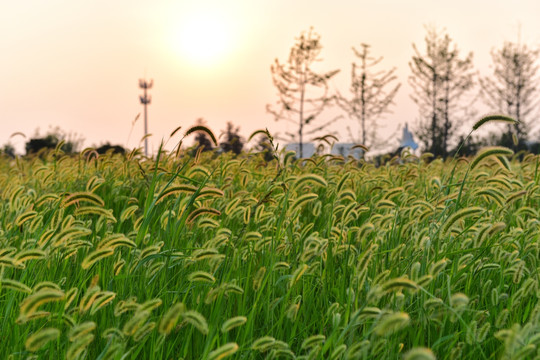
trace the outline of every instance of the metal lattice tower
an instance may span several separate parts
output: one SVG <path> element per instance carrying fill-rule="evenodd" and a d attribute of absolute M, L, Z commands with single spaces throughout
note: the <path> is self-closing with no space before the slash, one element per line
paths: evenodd
<path fill-rule="evenodd" d="M 147 81 L 144 79 L 139 79 L 139 88 L 143 89 L 144 91 L 143 95 L 139 96 L 141 104 L 145 105 L 144 106 L 144 134 L 145 138 L 144 139 L 145 143 L 144 148 L 145 152 L 145 156 L 148 156 L 148 139 L 147 137 L 148 133 L 147 110 L 147 105 L 151 103 L 151 96 L 147 95 L 147 90 L 151 88 L 153 84 L 153 80 Z"/>

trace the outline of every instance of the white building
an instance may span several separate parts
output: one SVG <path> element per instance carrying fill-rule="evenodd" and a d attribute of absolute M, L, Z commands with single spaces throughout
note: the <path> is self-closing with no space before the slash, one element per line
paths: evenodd
<path fill-rule="evenodd" d="M 302 151 L 303 153 L 302 157 L 306 158 L 310 157 L 314 155 L 316 151 L 315 146 L 313 143 L 303 143 Z M 292 151 L 296 152 L 298 158 L 299 157 L 300 157 L 299 153 L 299 149 L 300 149 L 299 143 L 288 143 L 290 144 L 286 144 L 285 149 L 287 151 Z"/>
<path fill-rule="evenodd" d="M 407 122 L 404 128 L 403 129 L 402 138 L 400 142 L 400 146 L 401 148 L 405 148 L 409 147 L 413 150 L 415 150 L 418 148 L 418 144 L 414 141 L 413 134 L 409 131 Z"/>
<path fill-rule="evenodd" d="M 353 150 L 353 146 L 358 145 L 354 143 L 335 143 L 332 148 L 331 150 L 331 154 L 344 156 L 342 157 L 347 158 L 348 156 L 352 156 L 357 159 L 361 159 L 363 156 L 363 149 L 359 148 L 354 148 Z"/>

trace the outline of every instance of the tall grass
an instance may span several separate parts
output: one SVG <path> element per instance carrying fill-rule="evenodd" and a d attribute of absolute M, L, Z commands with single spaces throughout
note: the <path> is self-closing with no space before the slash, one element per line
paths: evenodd
<path fill-rule="evenodd" d="M 299 162 L 286 155 L 267 164 L 259 154 L 245 154 L 237 159 L 227 155 L 197 154 L 198 159 L 161 152 L 155 161 L 134 152 L 126 156 L 97 156 L 89 150 L 78 156 L 68 156 L 55 152 L 42 159 L 0 160 L 0 328 L 0 354 L 16 359 L 36 356 L 41 359 L 110 359 L 175 358 L 246 359 L 273 358 L 336 359 L 531 358 L 538 355 L 540 339 L 540 314 L 538 276 L 540 249 L 538 208 L 540 197 L 537 172 L 538 157 L 530 155 L 522 161 L 500 161 L 496 156 L 508 155 L 505 151 L 493 152 L 469 163 L 457 160 L 426 163 L 421 159 L 377 168 L 367 162 L 323 157 Z M 443 179 L 464 179 L 454 184 Z"/>

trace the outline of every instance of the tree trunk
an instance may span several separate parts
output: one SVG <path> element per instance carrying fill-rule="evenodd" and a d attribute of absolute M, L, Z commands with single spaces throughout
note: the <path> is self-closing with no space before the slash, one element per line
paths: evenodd
<path fill-rule="evenodd" d="M 300 87 L 301 87 L 300 100 L 300 105 L 299 103 L 300 108 L 299 113 L 299 129 L 298 133 L 299 139 L 299 158 L 303 158 L 303 139 L 304 111 L 304 107 L 305 85 L 305 70 L 302 74 Z"/>
<path fill-rule="evenodd" d="M 437 84 L 437 75 L 433 69 L 432 84 L 432 112 L 431 135 L 431 150 L 436 156 L 437 130 L 436 132 L 437 122 L 437 98 L 436 94 Z"/>

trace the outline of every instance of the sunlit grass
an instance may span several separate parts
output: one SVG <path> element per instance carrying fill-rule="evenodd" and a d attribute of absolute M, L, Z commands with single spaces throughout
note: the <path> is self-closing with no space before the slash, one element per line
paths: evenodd
<path fill-rule="evenodd" d="M 533 358 L 540 342 L 540 308 L 537 270 L 540 264 L 538 157 L 529 155 L 519 162 L 508 158 L 511 152 L 499 149 L 468 161 L 425 161 L 408 154 L 403 161 L 376 168 L 366 162 L 324 157 L 299 162 L 286 155 L 267 164 L 259 154 L 245 154 L 235 159 L 228 155 L 196 154 L 196 158 L 160 153 L 157 160 L 145 159 L 135 152 L 127 156 L 95 156 L 90 150 L 74 157 L 52 152 L 44 158 L 0 160 L 0 306 L 3 316 L 0 321 L 0 353 L 17 359 L 35 355 L 42 359 L 106 359 L 289 358 L 334 359 Z"/>

